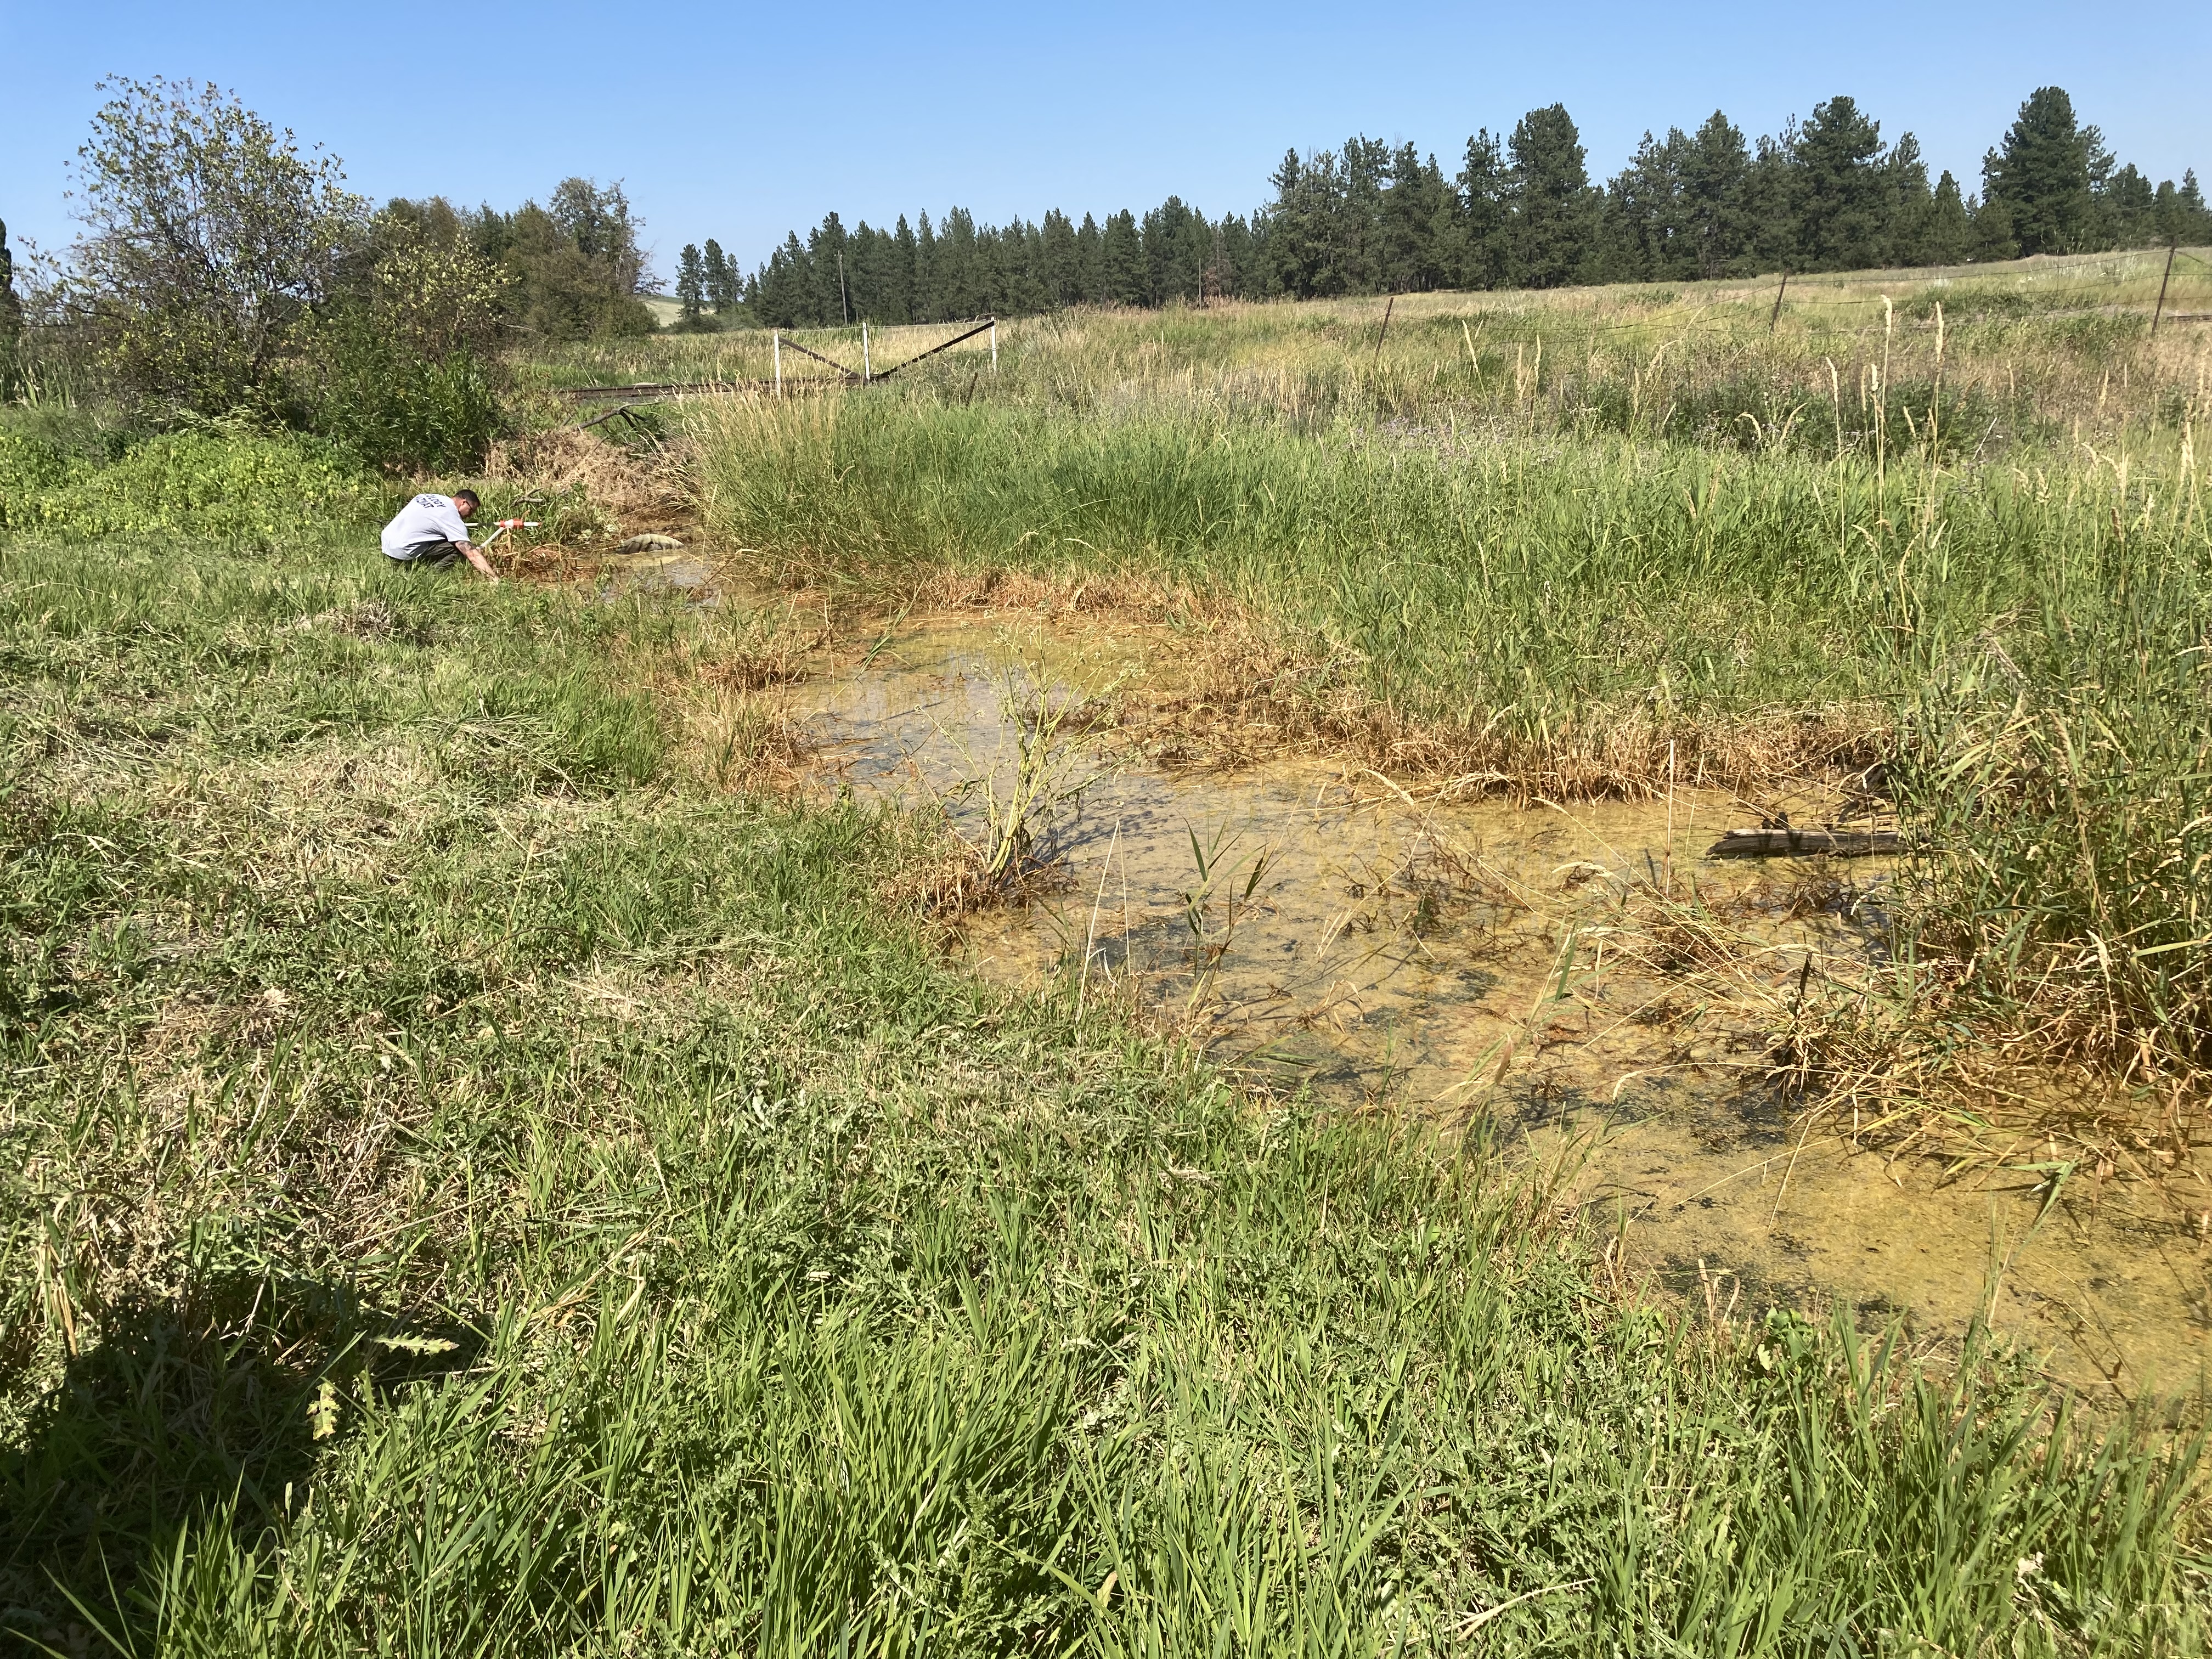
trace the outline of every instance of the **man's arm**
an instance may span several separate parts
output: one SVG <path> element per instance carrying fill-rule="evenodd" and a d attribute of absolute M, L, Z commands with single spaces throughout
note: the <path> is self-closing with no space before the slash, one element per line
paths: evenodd
<path fill-rule="evenodd" d="M 495 585 L 499 579 L 482 551 L 472 543 L 465 538 L 455 541 L 453 544 L 473 567 L 489 580 Z"/>

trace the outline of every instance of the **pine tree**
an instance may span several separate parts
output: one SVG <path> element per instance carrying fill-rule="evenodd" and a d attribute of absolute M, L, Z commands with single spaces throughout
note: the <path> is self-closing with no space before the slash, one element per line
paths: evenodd
<path fill-rule="evenodd" d="M 808 247 L 816 293 L 814 310 L 822 325 L 842 325 L 850 321 L 848 235 L 838 215 L 832 210 L 810 235 Z"/>
<path fill-rule="evenodd" d="M 950 208 L 939 225 L 935 271 L 939 319 L 964 320 L 981 314 L 988 308 L 979 268 L 974 219 L 967 209 Z"/>
<path fill-rule="evenodd" d="M 1335 204 L 1329 227 L 1337 293 L 1374 294 L 1384 286 L 1380 232 L 1382 204 L 1390 162 L 1390 150 L 1385 143 L 1358 135 L 1346 141 L 1341 161 L 1342 191 Z"/>
<path fill-rule="evenodd" d="M 1103 234 L 1092 215 L 1087 211 L 1075 235 L 1081 297 L 1086 303 L 1103 303 L 1106 295 Z"/>
<path fill-rule="evenodd" d="M 786 328 L 817 325 L 824 320 L 820 311 L 818 288 L 809 251 L 793 231 L 774 253 L 757 279 L 751 301 L 760 322 L 767 326 Z"/>
<path fill-rule="evenodd" d="M 695 245 L 686 244 L 681 251 L 676 287 L 682 317 L 687 321 L 696 321 L 701 314 L 705 292 L 702 260 L 700 249 Z"/>
<path fill-rule="evenodd" d="M 1140 225 L 1139 240 L 1143 250 L 1148 303 L 1161 304 L 1170 299 L 1193 300 L 1198 297 L 1203 262 L 1203 242 L 1194 242 L 1194 233 L 1202 236 L 1205 228 L 1202 218 L 1194 215 L 1179 197 L 1171 195 L 1161 207 L 1148 211 Z"/>
<path fill-rule="evenodd" d="M 1589 188 L 1578 131 L 1563 105 L 1556 104 L 1527 113 L 1517 125 L 1507 145 L 1511 162 L 1511 214 L 1508 231 L 1509 273 L 1516 284 L 1534 288 L 1553 287 L 1578 279 L 1587 264 L 1595 230 L 1595 192 Z"/>
<path fill-rule="evenodd" d="M 1947 169 L 1942 173 L 1933 191 L 1929 211 L 1921 227 L 1915 261 L 1922 264 L 1944 265 L 1960 263 L 1966 258 L 1972 247 L 1972 228 L 1969 213 L 1954 176 Z"/>
<path fill-rule="evenodd" d="M 1455 179 L 1455 245 L 1449 252 L 1455 279 L 1462 287 L 1477 289 L 1496 289 L 1504 280 L 1510 183 L 1499 141 L 1486 127 L 1468 140 L 1462 169 Z"/>
<path fill-rule="evenodd" d="M 1799 126 L 1793 117 L 1778 135 L 1761 136 L 1745 177 L 1742 195 L 1747 247 L 1746 264 L 1753 271 L 1769 272 L 1804 269 L 1806 258 L 1802 242 L 1798 162 Z"/>
<path fill-rule="evenodd" d="M 945 316 L 940 295 L 937 237 L 929 216 L 926 210 L 918 213 L 914 270 L 914 321 L 930 322 L 940 320 Z"/>
<path fill-rule="evenodd" d="M 1215 243 L 1220 294 L 1231 299 L 1254 299 L 1266 295 L 1264 228 L 1255 234 L 1254 221 L 1234 213 L 1224 216 L 1216 225 Z"/>
<path fill-rule="evenodd" d="M 2079 127 L 2069 94 L 2056 86 L 2037 88 L 2024 103 L 2000 148 L 1987 154 L 1984 168 L 1984 202 L 2002 209 L 2016 254 L 2069 252 L 2081 246 L 2092 228 L 2092 155 L 2103 149 L 2094 130 Z"/>
<path fill-rule="evenodd" d="M 1449 192 L 1433 156 L 1424 161 L 1409 142 L 1393 153 L 1379 208 L 1376 264 L 1380 289 L 1387 293 L 1423 291 L 1443 286 L 1448 280 L 1442 256 L 1451 218 Z"/>
<path fill-rule="evenodd" d="M 1887 258 L 1893 206 L 1888 182 L 1883 175 L 1879 125 L 1860 111 L 1852 97 L 1838 95 L 1816 106 L 1799 132 L 1796 155 L 1800 257 L 1804 269 L 1844 270 L 1877 266 Z"/>
<path fill-rule="evenodd" d="M 2002 199 L 1993 201 L 1985 198 L 1968 199 L 1970 226 L 1967 258 L 1975 262 L 2009 260 L 2018 256 L 2018 244 L 2008 205 Z"/>
<path fill-rule="evenodd" d="M 886 283 L 890 295 L 890 307 L 885 319 L 905 324 L 921 320 L 921 300 L 917 280 L 917 245 L 915 233 L 903 213 L 898 217 L 891 238 L 887 259 L 888 274 Z"/>
<path fill-rule="evenodd" d="M 1334 292 L 1330 232 L 1340 190 L 1334 153 L 1322 150 L 1303 160 L 1295 149 L 1287 152 L 1270 179 L 1275 196 L 1267 210 L 1273 282 L 1278 290 L 1296 298 L 1308 298 Z"/>
<path fill-rule="evenodd" d="M 1884 210 L 1888 227 L 1883 256 L 1887 262 L 1904 264 L 1934 264 L 1925 251 L 1936 204 L 1917 138 L 1909 131 L 1900 137 L 1883 159 Z"/>
<path fill-rule="evenodd" d="M 2095 193 L 2097 243 L 2103 247 L 2137 247 L 2153 245 L 2159 240 L 2155 219 L 2158 193 L 2149 179 L 2132 163 L 2112 171 Z"/>
<path fill-rule="evenodd" d="M 1018 235 L 1012 240 L 1003 262 L 1007 287 L 994 303 L 994 314 L 1029 314 L 1051 309 L 1055 303 L 1048 283 L 1043 230 L 1040 224 L 1021 221 Z"/>
<path fill-rule="evenodd" d="M 1233 273 L 1230 267 L 1225 218 L 1212 226 L 1208 236 L 1205 260 L 1200 276 L 1200 303 L 1203 305 L 1235 294 Z"/>
<path fill-rule="evenodd" d="M 718 241 L 709 237 L 703 246 L 702 276 L 706 299 L 718 315 L 733 307 L 738 301 L 738 279 L 737 269 L 728 259 Z"/>
<path fill-rule="evenodd" d="M 1680 158 L 1683 225 L 1696 275 L 1705 280 L 1735 274 L 1741 270 L 1749 247 L 1745 195 L 1752 162 L 1743 134 L 1717 108 L 1699 129 Z"/>
<path fill-rule="evenodd" d="M 1051 303 L 1058 307 L 1079 303 L 1085 296 L 1076 228 L 1065 214 L 1054 209 L 1047 212 L 1043 222 L 1042 260 L 1043 282 Z"/>
<path fill-rule="evenodd" d="M 2170 246 L 2179 244 L 2196 245 L 2212 242 L 2212 211 L 2209 211 L 2193 169 L 2186 170 L 2178 189 L 2169 179 L 2159 187 L 2153 219 L 2159 240 Z"/>
<path fill-rule="evenodd" d="M 1678 127 L 1659 142 L 1647 130 L 1627 166 L 1607 185 L 1604 211 L 1604 230 L 1595 263 L 1595 273 L 1608 280 L 1675 279 L 1695 275 L 1694 252 L 1686 226 L 1684 158 L 1692 143 Z"/>
<path fill-rule="evenodd" d="M 879 324 L 904 322 L 902 285 L 897 281 L 897 250 L 892 235 L 862 221 L 856 226 L 848 242 L 848 276 L 854 316 Z"/>
<path fill-rule="evenodd" d="M 1103 297 L 1112 304 L 1136 307 L 1149 304 L 1148 279 L 1140 237 L 1133 214 L 1125 210 L 1109 216 L 1103 228 L 1102 258 Z"/>

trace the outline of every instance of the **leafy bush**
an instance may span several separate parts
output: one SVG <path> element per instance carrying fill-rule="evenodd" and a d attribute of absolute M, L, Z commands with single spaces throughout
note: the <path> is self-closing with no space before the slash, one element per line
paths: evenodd
<path fill-rule="evenodd" d="M 347 191 L 337 158 L 309 151 L 229 95 L 159 78 L 99 83 L 115 94 L 94 116 L 91 140 L 80 150 L 75 176 L 86 232 L 75 248 L 77 307 L 94 319 L 103 365 L 130 403 L 220 416 L 239 409 L 262 409 L 302 320 L 331 295 L 349 246 L 359 240 L 366 204 Z"/>
<path fill-rule="evenodd" d="M 371 465 L 416 471 L 472 467 L 480 462 L 501 422 L 489 368 L 507 282 L 498 270 L 463 243 L 434 239 L 405 216 L 386 212 L 370 227 L 377 246 L 363 257 L 368 269 L 346 283 L 339 300 L 302 330 L 306 350 L 293 369 L 294 422 L 343 444 Z"/>
<path fill-rule="evenodd" d="M 17 514 L 32 499 L 65 482 L 70 471 L 69 457 L 59 446 L 23 432 L 0 426 L 0 526 L 14 527 Z"/>
<path fill-rule="evenodd" d="M 100 465 L 52 437 L 21 428 L 0 428 L 0 531 L 85 540 L 117 533 L 173 533 L 234 544 L 264 545 L 283 539 L 302 520 L 368 520 L 383 506 L 380 490 L 349 453 L 329 441 L 301 435 L 200 427 L 155 435 L 131 447 L 111 465 Z"/>
<path fill-rule="evenodd" d="M 78 167 L 87 233 L 76 247 L 75 309 L 89 317 L 100 365 L 125 404 L 150 423 L 243 413 L 333 437 L 374 465 L 414 468 L 478 462 L 499 425 L 489 364 L 508 281 L 483 255 L 453 238 L 439 240 L 407 214 L 368 215 L 365 204 L 345 190 L 336 158 L 307 153 L 232 97 L 159 81 L 117 83 L 118 96 L 100 110 Z"/>

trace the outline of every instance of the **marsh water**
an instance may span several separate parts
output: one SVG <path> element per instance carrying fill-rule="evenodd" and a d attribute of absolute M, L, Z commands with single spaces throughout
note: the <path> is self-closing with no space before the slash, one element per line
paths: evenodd
<path fill-rule="evenodd" d="M 1881 951 L 1888 873 L 1878 860 L 1718 862 L 1705 853 L 1721 830 L 1747 823 L 1743 803 L 1686 788 L 1662 802 L 1547 805 L 1426 801 L 1376 774 L 1294 760 L 1224 772 L 1150 765 L 1107 737 L 1087 740 L 1079 705 L 1030 755 L 1042 799 L 1029 817 L 1030 892 L 962 924 L 974 968 L 1018 987 L 1071 986 L 1084 998 L 1125 998 L 1170 1018 L 1258 1088 L 1312 1093 L 1346 1109 L 1407 1113 L 1448 1133 L 1483 1133 L 1617 1236 L 1615 1269 L 1720 1315 L 1849 1307 L 1868 1328 L 1898 1324 L 1916 1344 L 1955 1343 L 1977 1317 L 2040 1354 L 2058 1376 L 2125 1398 L 2195 1393 L 2212 1354 L 2211 1250 L 2172 1196 L 2137 1183 L 2063 1182 L 2054 1192 L 2040 1148 L 1963 1171 L 1856 1145 L 1843 1115 L 1807 1116 L 1771 1083 L 1768 1032 L 1807 973 Z M 962 834 L 983 845 L 1019 775 L 1024 729 L 1121 681 L 1173 679 L 1180 653 L 1170 633 L 996 617 L 905 624 L 785 690 L 835 787 L 947 809 Z M 1727 972 L 1686 976 L 1680 963 L 1718 951 Z"/>

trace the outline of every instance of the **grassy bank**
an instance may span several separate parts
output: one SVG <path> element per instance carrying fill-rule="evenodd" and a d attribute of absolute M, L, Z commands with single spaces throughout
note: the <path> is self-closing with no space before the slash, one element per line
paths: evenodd
<path fill-rule="evenodd" d="M 1936 1376 L 1802 1319 L 1701 1331 L 1616 1290 L 1597 1248 L 1474 1155 L 1444 1164 L 1391 1126 L 1243 1100 L 1178 1049 L 960 975 L 882 895 L 914 833 L 857 811 L 768 804 L 693 783 L 685 710 L 634 690 L 662 657 L 711 663 L 744 623 L 647 596 L 617 600 L 383 572 L 361 538 L 312 534 L 252 554 L 183 538 L 0 543 L 5 1065 L 0 1283 L 0 1622 L 57 1645 L 179 1652 L 1375 1651 L 1479 1638 L 1498 1652 L 2201 1651 L 2207 1582 L 2189 1448 L 2137 1425 L 2077 1425 L 2017 1365 L 1983 1354 Z"/>

